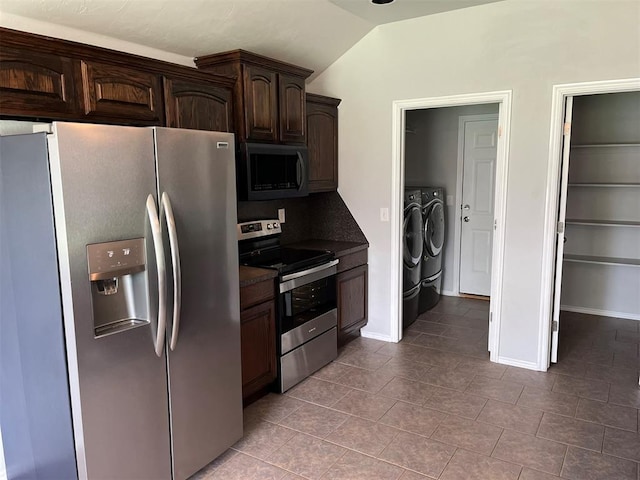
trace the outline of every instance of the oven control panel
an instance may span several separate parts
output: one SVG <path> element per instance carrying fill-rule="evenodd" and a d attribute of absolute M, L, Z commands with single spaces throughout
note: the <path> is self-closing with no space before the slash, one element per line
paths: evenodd
<path fill-rule="evenodd" d="M 238 240 L 243 240 L 272 235 L 276 235 L 281 233 L 281 226 L 279 220 L 275 219 L 271 219 L 267 220 L 261 220 L 239 223 L 237 227 Z"/>

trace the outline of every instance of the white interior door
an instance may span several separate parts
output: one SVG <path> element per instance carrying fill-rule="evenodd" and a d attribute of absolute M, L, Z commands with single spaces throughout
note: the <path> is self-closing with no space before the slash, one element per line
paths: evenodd
<path fill-rule="evenodd" d="M 569 161 L 571 134 L 572 107 L 573 105 L 573 97 L 567 97 L 565 101 L 565 106 L 561 171 L 560 184 L 560 192 L 558 210 L 555 275 L 553 305 L 553 317 L 551 327 L 551 362 L 557 362 L 558 352 L 559 330 L 562 275 L 564 249 L 565 227 L 568 183 Z"/>
<path fill-rule="evenodd" d="M 498 129 L 497 115 L 495 119 L 464 121 L 463 178 L 461 216 L 460 264 L 460 282 L 459 289 L 460 293 L 489 296 L 491 289 L 491 266 L 494 214 L 495 168 L 497 153 Z"/>

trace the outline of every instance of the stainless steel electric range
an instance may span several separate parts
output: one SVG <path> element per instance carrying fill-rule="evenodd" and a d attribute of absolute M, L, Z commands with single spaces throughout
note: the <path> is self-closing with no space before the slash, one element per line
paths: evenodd
<path fill-rule="evenodd" d="M 332 252 L 291 248 L 280 245 L 281 226 L 277 220 L 260 220 L 238 224 L 238 233 L 240 260 L 241 265 L 273 269 L 278 270 L 276 328 L 277 340 L 278 368 L 277 387 L 279 392 L 284 392 L 337 357 L 337 333 L 336 274 L 338 261 Z"/>

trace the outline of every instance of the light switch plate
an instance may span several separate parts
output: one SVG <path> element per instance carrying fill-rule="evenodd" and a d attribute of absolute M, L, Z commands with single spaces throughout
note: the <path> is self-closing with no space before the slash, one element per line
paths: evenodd
<path fill-rule="evenodd" d="M 381 207 L 380 210 L 380 221 L 384 222 L 388 222 L 389 220 L 389 209 L 385 207 Z"/>
<path fill-rule="evenodd" d="M 284 208 L 280 208 L 279 210 L 278 208 L 278 219 L 281 224 L 285 223 L 285 210 Z"/>
<path fill-rule="evenodd" d="M 454 203 L 454 195 L 447 195 L 446 198 L 446 205 L 448 206 L 452 206 Z"/>

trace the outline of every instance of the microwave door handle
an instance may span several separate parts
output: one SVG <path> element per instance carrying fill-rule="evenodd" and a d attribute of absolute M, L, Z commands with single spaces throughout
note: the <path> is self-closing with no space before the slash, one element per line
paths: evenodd
<path fill-rule="evenodd" d="M 305 165 L 301 153 L 297 151 L 297 162 L 296 166 L 297 172 L 297 176 L 298 190 L 302 190 L 304 186 L 306 175 Z"/>

